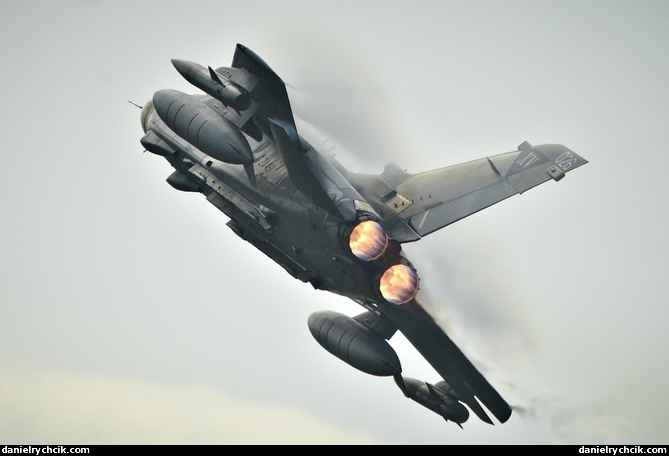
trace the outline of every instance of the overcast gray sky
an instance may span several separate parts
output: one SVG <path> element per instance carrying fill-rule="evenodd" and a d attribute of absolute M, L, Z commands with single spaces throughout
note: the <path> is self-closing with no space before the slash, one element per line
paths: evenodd
<path fill-rule="evenodd" d="M 669 133 L 669 4 L 665 1 L 130 1 L 63 1 L 4 2 L 0 19 L 0 56 L 2 60 L 0 230 L 0 441 L 7 443 L 386 443 L 390 444 L 571 443 L 667 443 L 669 351 L 668 209 Z M 178 193 L 164 182 L 171 167 L 157 156 L 141 153 L 139 111 L 125 101 L 141 104 L 164 87 L 196 93 L 171 66 L 170 59 L 181 58 L 212 66 L 229 65 L 238 41 L 261 55 L 286 82 L 301 133 L 354 171 L 380 172 L 389 160 L 414 173 L 513 150 L 522 142 L 564 144 L 591 161 L 558 183 L 552 182 L 481 212 L 405 248 L 422 277 L 421 299 L 506 399 L 519 409 L 507 423 L 493 427 L 471 419 L 462 430 L 403 397 L 391 379 L 369 377 L 334 358 L 313 341 L 305 322 L 314 310 L 331 309 L 355 316 L 357 305 L 299 283 L 224 226 L 227 219 L 199 195 Z M 435 382 L 439 377 L 400 336 L 392 339 L 408 376 Z"/>

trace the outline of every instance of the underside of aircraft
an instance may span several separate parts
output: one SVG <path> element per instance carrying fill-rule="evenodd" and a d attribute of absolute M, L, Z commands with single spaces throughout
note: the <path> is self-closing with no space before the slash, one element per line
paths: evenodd
<path fill-rule="evenodd" d="M 402 250 L 402 243 L 413 242 L 478 211 L 548 181 L 558 180 L 587 161 L 561 144 L 535 145 L 524 142 L 513 151 L 412 175 L 391 163 L 379 175 L 350 172 L 330 155 L 317 150 L 298 134 L 286 88 L 280 77 L 255 53 L 241 44 L 236 45 L 231 67 L 207 68 L 185 60 L 171 61 L 181 75 L 206 95 L 191 95 L 173 90 L 160 90 L 141 109 L 141 123 L 145 133 L 140 142 L 145 149 L 166 159 L 175 170 L 166 181 L 177 190 L 204 194 L 207 200 L 231 219 L 227 224 L 239 237 L 255 246 L 294 277 L 319 289 L 346 296 L 365 308 L 362 314 L 352 317 L 328 311 L 317 311 L 309 317 L 308 326 L 315 339 L 329 352 L 363 372 L 379 376 L 392 376 L 404 395 L 459 425 L 468 419 L 470 410 L 486 423 L 494 424 L 485 409 L 500 422 L 508 421 L 512 409 L 419 303 L 419 278 L 415 268 Z M 399 330 L 443 379 L 433 384 L 403 376 L 401 362 L 388 341 Z"/>

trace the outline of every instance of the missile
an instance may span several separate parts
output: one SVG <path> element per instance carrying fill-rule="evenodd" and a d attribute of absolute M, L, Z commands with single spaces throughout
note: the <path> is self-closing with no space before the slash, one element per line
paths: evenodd
<path fill-rule="evenodd" d="M 466 407 L 451 393 L 450 388 L 446 383 L 442 381 L 434 385 L 408 377 L 403 377 L 399 375 L 395 375 L 394 377 L 397 384 L 407 397 L 440 415 L 446 420 L 453 421 L 459 425 L 468 419 L 469 413 Z"/>
<path fill-rule="evenodd" d="M 211 67 L 207 69 L 196 63 L 185 60 L 176 59 L 172 59 L 171 62 L 177 70 L 188 82 L 202 90 L 206 93 L 220 101 L 224 104 L 238 111 L 243 111 L 247 109 L 251 106 L 251 97 L 247 94 L 245 90 L 233 82 L 216 73 Z"/>
<path fill-rule="evenodd" d="M 239 129 L 231 122 L 217 113 L 201 101 L 190 95 L 174 90 L 160 90 L 153 95 L 153 103 L 157 114 L 166 125 L 179 136 L 207 155 L 217 160 L 232 164 L 251 165 L 254 160 L 250 145 Z"/>
<path fill-rule="evenodd" d="M 345 315 L 330 311 L 319 311 L 311 314 L 308 319 L 308 326 L 314 338 L 329 352 L 353 367 L 371 375 L 384 376 L 399 375 L 402 371 L 399 359 L 396 353 L 383 337 L 366 327 L 361 323 Z"/>

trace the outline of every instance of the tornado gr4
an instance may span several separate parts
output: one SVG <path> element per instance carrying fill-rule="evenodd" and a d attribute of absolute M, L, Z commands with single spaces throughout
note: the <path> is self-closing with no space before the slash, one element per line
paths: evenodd
<path fill-rule="evenodd" d="M 141 122 L 145 134 L 140 142 L 146 150 L 166 159 L 175 170 L 166 180 L 175 190 L 202 193 L 209 202 L 229 217 L 228 227 L 298 279 L 317 288 L 347 297 L 364 308 L 363 314 L 352 317 L 322 310 L 312 314 L 307 324 L 313 336 L 327 351 L 354 367 L 372 375 L 392 377 L 404 395 L 458 425 L 467 420 L 470 410 L 480 419 L 493 425 L 489 412 L 500 422 L 508 421 L 512 409 L 419 303 L 419 277 L 413 264 L 402 251 L 402 244 L 417 241 L 433 232 L 507 198 L 530 189 L 546 181 L 562 179 L 567 173 L 588 162 L 563 145 L 551 144 L 534 146 L 524 141 L 516 150 L 417 174 L 410 174 L 391 163 L 379 174 L 354 173 L 308 143 L 298 133 L 284 82 L 259 56 L 245 46 L 237 44 L 231 66 L 214 69 L 183 60 L 171 61 L 180 74 L 205 94 L 190 95 L 173 90 L 160 90 L 142 107 Z M 399 329 L 442 378 L 433 384 L 402 376 L 401 362 L 388 341 Z"/>

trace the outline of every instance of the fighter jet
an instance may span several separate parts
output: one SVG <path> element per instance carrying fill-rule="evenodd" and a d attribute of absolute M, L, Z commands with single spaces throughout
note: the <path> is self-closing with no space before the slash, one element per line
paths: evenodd
<path fill-rule="evenodd" d="M 200 193 L 230 219 L 227 226 L 286 270 L 293 277 L 318 289 L 346 296 L 364 308 L 364 313 L 352 317 L 328 311 L 317 311 L 308 318 L 308 328 L 321 346 L 348 364 L 371 375 L 392 377 L 404 395 L 459 426 L 468 419 L 470 410 L 486 423 L 493 424 L 488 412 L 502 423 L 509 419 L 512 409 L 419 303 L 419 278 L 415 268 L 402 250 L 402 244 L 415 241 L 491 205 L 550 180 L 558 181 L 587 161 L 564 146 L 554 144 L 534 146 L 524 141 L 516 150 L 413 175 L 390 163 L 380 175 L 350 172 L 329 154 L 317 150 L 298 134 L 285 83 L 254 51 L 237 43 L 231 66 L 214 69 L 183 60 L 171 60 L 175 68 L 186 80 L 206 94 L 191 95 L 172 90 L 159 90 L 141 109 L 141 123 L 145 134 L 139 142 L 147 151 L 165 158 L 175 170 L 166 180 L 176 190 Z M 399 330 L 442 378 L 433 384 L 403 376 L 401 362 L 388 341 Z"/>

